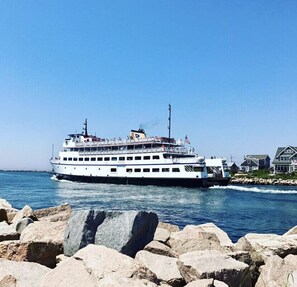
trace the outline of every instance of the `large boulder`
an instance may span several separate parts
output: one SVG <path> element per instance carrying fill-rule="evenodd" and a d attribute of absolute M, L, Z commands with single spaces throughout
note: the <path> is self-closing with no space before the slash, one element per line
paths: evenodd
<path fill-rule="evenodd" d="M 2 258 L 14 261 L 22 261 L 35 262 L 44 265 L 48 267 L 55 267 L 56 263 L 57 250 L 56 246 L 52 243 L 38 242 L 21 242 L 18 240 L 11 241 L 4 241 L 0 242 L 0 258 Z"/>
<path fill-rule="evenodd" d="M 260 275 L 257 282 L 255 286 L 258 287 L 267 287 L 265 286 L 274 287 L 285 287 L 283 286 L 290 287 L 297 286 L 297 255 L 288 255 L 283 259 L 278 256 L 272 256 L 268 258 L 265 264 L 259 268 L 260 272 Z"/>
<path fill-rule="evenodd" d="M 154 240 L 157 241 L 167 244 L 165 243 L 169 240 L 170 236 L 171 233 L 166 229 L 165 228 L 157 227 L 154 235 Z"/>
<path fill-rule="evenodd" d="M 112 211 L 101 211 L 90 210 L 86 211 L 77 211 L 73 212 L 67 224 L 64 240 L 64 254 L 71 257 L 75 252 L 89 244 L 103 245 L 107 247 L 112 248 L 124 254 L 134 257 L 136 252 L 144 248 L 146 244 L 150 242 L 153 238 L 158 221 L 157 214 L 153 213 L 134 211 L 126 211 L 122 212 Z"/>
<path fill-rule="evenodd" d="M 172 232 L 179 232 L 180 230 L 180 228 L 176 225 L 168 223 L 162 222 L 160 221 L 158 225 L 158 228 L 162 228 L 167 230 L 171 233 Z"/>
<path fill-rule="evenodd" d="M 29 205 L 25 205 L 22 210 L 18 211 L 16 215 L 14 217 L 12 221 L 12 223 L 16 223 L 22 219 L 22 218 L 27 217 L 31 218 L 33 220 L 37 220 L 37 218 L 34 212 L 30 206 Z"/>
<path fill-rule="evenodd" d="M 9 202 L 4 199 L 0 198 L 0 209 L 3 209 L 9 212 L 12 211 L 17 212 L 18 210 L 12 207 L 12 206 Z"/>
<path fill-rule="evenodd" d="M 236 287 L 240 286 L 245 287 L 251 287 L 251 280 L 249 272 L 249 266 L 230 257 L 225 254 L 215 250 L 206 250 L 204 251 L 195 251 L 184 254 L 180 256 L 177 263 L 180 271 L 183 277 L 187 283 L 199 279 L 206 279 L 213 278 L 224 282 L 230 287 Z"/>
<path fill-rule="evenodd" d="M 136 255 L 135 260 L 137 264 L 144 266 L 156 274 L 157 278 L 161 281 L 165 282 L 170 285 L 176 287 L 184 285 L 184 281 L 177 266 L 177 259 L 175 258 L 155 254 L 145 251 L 139 251 Z"/>
<path fill-rule="evenodd" d="M 8 225 L 5 221 L 1 222 L 0 223 L 0 243 L 1 241 L 10 240 L 15 240 L 19 239 L 20 235 L 15 229 L 16 228 L 12 225 Z"/>
<path fill-rule="evenodd" d="M 34 211 L 35 214 L 39 221 L 44 221 L 42 220 L 54 222 L 61 221 L 66 221 L 70 218 L 72 210 L 69 204 L 64 204 L 62 205 L 56 206 L 42 209 L 38 209 Z"/>
<path fill-rule="evenodd" d="M 297 254 L 297 238 L 293 235 L 288 236 L 284 236 L 273 234 L 258 234 L 250 233 L 239 239 L 235 246 L 235 250 L 241 250 L 250 252 L 252 259 L 260 265 L 264 263 L 267 258 L 273 255 L 277 255 L 283 258 L 290 254 Z"/>
<path fill-rule="evenodd" d="M 39 264 L 27 262 L 17 262 L 11 261 L 4 259 L 0 259 L 0 286 L 7 287 L 17 286 L 26 287 L 41 287 L 44 276 L 52 269 L 48 268 Z M 55 285 L 50 285 L 53 286 Z"/>
<path fill-rule="evenodd" d="M 31 224 L 35 222 L 29 217 L 25 217 L 21 219 L 15 224 L 15 228 L 18 234 L 22 234 L 22 233 L 26 227 L 30 224 Z"/>
<path fill-rule="evenodd" d="M 72 256 L 80 249 L 86 246 L 95 242 L 95 236 L 98 226 L 102 223 L 105 218 L 105 211 L 86 210 L 81 211 L 76 211 L 72 212 L 71 216 L 68 221 L 67 224 L 64 237 L 64 255 L 68 256 Z"/>
<path fill-rule="evenodd" d="M 68 260 L 60 263 L 57 267 L 44 276 L 44 282 L 42 287 L 70 287 L 68 286 L 75 287 L 87 286 L 90 287 L 99 287 L 97 279 L 92 270 L 88 270 L 85 264 L 82 260 L 78 260 L 73 257 Z"/>
<path fill-rule="evenodd" d="M 63 253 L 63 249 L 64 235 L 66 228 L 66 222 L 64 221 L 50 222 L 52 221 L 35 221 L 34 223 L 27 226 L 23 231 L 20 237 L 20 241 L 24 243 L 27 242 L 33 242 L 31 241 L 38 242 L 51 243 L 56 246 L 57 254 Z"/>
<path fill-rule="evenodd" d="M 90 269 L 95 276 L 99 280 L 107 276 L 112 276 L 123 278 L 128 278 L 132 277 L 136 270 L 135 264 L 133 259 L 126 255 L 122 254 L 115 250 L 104 246 L 100 245 L 89 244 L 89 245 L 75 253 L 73 257 L 84 262 L 86 268 Z"/>
<path fill-rule="evenodd" d="M 178 257 L 178 254 L 175 252 L 169 247 L 163 243 L 162 243 L 158 241 L 154 240 L 145 246 L 144 250 L 145 250 L 152 253 L 166 256 L 171 257 Z"/>
<path fill-rule="evenodd" d="M 124 212 L 107 212 L 104 221 L 98 226 L 96 234 L 95 244 L 107 246 L 129 256 L 134 257 L 137 252 L 142 249 L 153 239 L 156 228 L 158 224 L 158 219 L 157 214 L 140 211 L 126 211 Z"/>
<path fill-rule="evenodd" d="M 180 255 L 191 251 L 208 250 L 216 250 L 224 252 L 229 252 L 232 248 L 233 245 L 231 241 L 225 233 L 217 227 L 214 226 L 208 227 L 201 225 L 196 226 L 192 225 L 187 225 L 182 231 L 176 232 L 171 233 L 170 237 L 167 243 L 174 251 Z"/>

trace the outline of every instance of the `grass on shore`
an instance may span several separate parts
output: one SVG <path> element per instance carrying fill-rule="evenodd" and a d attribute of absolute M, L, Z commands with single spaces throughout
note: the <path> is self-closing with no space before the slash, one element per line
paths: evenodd
<path fill-rule="evenodd" d="M 242 174 L 242 177 L 250 178 L 269 179 L 275 179 L 292 180 L 297 180 L 297 172 L 289 173 L 282 173 L 274 174 L 269 171 L 271 170 L 269 170 L 263 169 L 265 170 L 260 170 L 252 171 L 248 173 Z M 237 176 L 239 176 L 238 174 Z"/>

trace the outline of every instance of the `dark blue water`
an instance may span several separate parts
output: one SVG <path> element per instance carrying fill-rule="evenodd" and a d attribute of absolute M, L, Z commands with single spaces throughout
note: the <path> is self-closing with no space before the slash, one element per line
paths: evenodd
<path fill-rule="evenodd" d="M 144 186 L 75 183 L 64 181 L 60 182 L 51 179 L 52 175 L 47 173 L 21 172 L 0 172 L 0 197 L 4 198 L 14 207 L 20 209 L 27 204 L 36 209 L 68 203 L 75 209 L 82 209 L 93 208 L 105 210 L 140 210 L 153 211 L 157 213 L 161 221 L 178 224 L 181 228 L 191 223 L 195 225 L 208 222 L 212 222 L 227 232 L 231 239 L 235 242 L 239 238 L 250 232 L 282 234 L 297 224 L 297 187 L 273 186 L 233 186 L 204 189 L 199 189 Z"/>

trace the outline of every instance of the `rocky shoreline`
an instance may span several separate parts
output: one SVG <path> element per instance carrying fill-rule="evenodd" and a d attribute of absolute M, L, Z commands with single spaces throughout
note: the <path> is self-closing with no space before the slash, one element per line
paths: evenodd
<path fill-rule="evenodd" d="M 230 181 L 230 184 L 234 184 L 253 185 L 274 185 L 293 186 L 297 186 L 297 180 L 283 179 L 272 179 L 274 178 L 269 179 L 257 178 L 237 177 L 233 177 Z"/>
<path fill-rule="evenodd" d="M 22 210 L 15 210 L 5 199 L 0 199 L 0 286 L 13 287 L 53 287 L 84 286 L 121 287 L 125 286 L 138 287 L 171 287 L 225 287 L 268 287 L 297 287 L 297 225 L 283 235 L 269 234 L 247 234 L 234 244 L 226 233 L 212 223 L 197 225 L 189 225 L 180 230 L 178 226 L 158 221 L 158 216 L 154 213 L 139 211 L 124 211 L 80 210 L 73 211 L 68 204 L 33 211 L 27 204 Z"/>

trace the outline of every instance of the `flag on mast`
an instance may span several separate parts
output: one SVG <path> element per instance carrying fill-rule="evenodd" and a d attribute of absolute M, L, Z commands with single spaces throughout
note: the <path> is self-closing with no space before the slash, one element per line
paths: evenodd
<path fill-rule="evenodd" d="M 186 134 L 185 139 L 185 143 L 190 144 L 190 142 Z"/>

